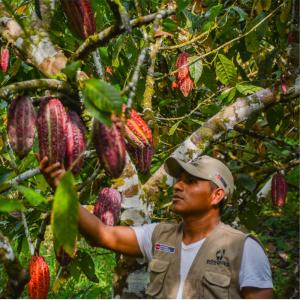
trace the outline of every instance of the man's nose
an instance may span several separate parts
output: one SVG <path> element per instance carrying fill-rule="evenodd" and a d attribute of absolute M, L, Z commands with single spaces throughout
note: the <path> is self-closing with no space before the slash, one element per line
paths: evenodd
<path fill-rule="evenodd" d="M 175 182 L 173 189 L 174 187 L 174 191 L 182 191 L 184 188 L 184 184 L 182 179 L 180 178 L 178 180 L 177 178 L 176 184 Z"/>

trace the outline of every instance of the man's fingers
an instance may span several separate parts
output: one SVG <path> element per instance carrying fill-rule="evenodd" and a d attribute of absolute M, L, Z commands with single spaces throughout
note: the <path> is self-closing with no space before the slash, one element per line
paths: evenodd
<path fill-rule="evenodd" d="M 48 157 L 46 156 L 41 159 L 43 160 L 39 160 L 40 164 L 40 168 L 43 169 L 45 169 L 48 165 Z M 40 156 L 39 157 L 40 159 Z"/>
<path fill-rule="evenodd" d="M 59 180 L 61 178 L 64 173 L 64 170 L 60 169 L 56 171 L 51 173 L 50 177 L 52 178 L 56 178 L 56 176 Z"/>
<path fill-rule="evenodd" d="M 57 169 L 61 170 L 60 164 L 61 163 L 57 162 L 53 164 L 52 164 L 46 168 L 44 169 L 44 173 L 51 174 L 49 173 L 54 173 L 52 172 L 59 170 Z"/>

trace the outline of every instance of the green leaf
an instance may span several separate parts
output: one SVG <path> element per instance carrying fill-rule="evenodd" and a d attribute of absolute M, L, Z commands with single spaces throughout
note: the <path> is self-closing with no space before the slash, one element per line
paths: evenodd
<path fill-rule="evenodd" d="M 296 166 L 295 168 L 288 172 L 288 175 L 287 173 L 286 178 L 287 182 L 296 186 L 300 185 L 299 184 L 300 176 L 300 166 Z"/>
<path fill-rule="evenodd" d="M 171 19 L 167 18 L 168 19 L 164 19 L 163 24 L 164 29 L 169 32 L 175 32 L 177 31 L 177 27 L 178 27 L 177 23 L 175 22 Z"/>
<path fill-rule="evenodd" d="M 282 7 L 281 11 L 280 20 L 282 23 L 286 23 L 290 17 L 289 13 L 290 13 L 291 8 L 292 4 L 292 1 L 291 0 L 287 0 Z"/>
<path fill-rule="evenodd" d="M 237 6 L 234 6 L 230 7 L 226 10 L 229 11 L 235 11 L 239 16 L 239 22 L 241 22 L 245 20 L 248 14 L 241 8 Z"/>
<path fill-rule="evenodd" d="M 0 212 L 5 212 L 7 213 L 18 210 L 23 211 L 25 209 L 21 202 L 17 201 L 18 200 L 13 200 L 2 197 L 0 199 Z"/>
<path fill-rule="evenodd" d="M 81 61 L 77 61 L 73 62 L 65 67 L 62 71 L 63 73 L 67 75 L 67 76 L 70 80 L 74 80 L 75 79 L 77 70 L 79 69 L 81 65 Z"/>
<path fill-rule="evenodd" d="M 261 43 L 262 45 L 263 38 L 266 34 L 268 31 L 268 25 L 267 21 L 265 21 L 257 27 L 256 30 L 253 31 L 245 37 L 245 43 L 247 51 L 253 53 L 257 52 L 260 48 Z M 265 17 L 265 13 L 262 13 L 253 20 L 250 21 L 246 26 L 246 33 L 250 30 L 257 24 Z"/>
<path fill-rule="evenodd" d="M 267 110 L 266 115 L 267 120 L 269 125 L 272 130 L 275 130 L 277 125 L 279 125 L 283 119 L 284 117 L 284 109 L 283 105 L 277 105 L 276 107 L 272 107 Z"/>
<path fill-rule="evenodd" d="M 176 0 L 177 8 L 178 12 L 182 12 L 188 5 L 191 1 L 189 0 Z"/>
<path fill-rule="evenodd" d="M 180 120 L 174 124 L 170 129 L 168 133 L 169 136 L 173 135 L 175 132 L 177 128 L 181 122 L 181 120 Z"/>
<path fill-rule="evenodd" d="M 99 282 L 99 280 L 96 275 L 95 272 L 95 267 L 94 262 L 92 258 L 88 253 L 80 251 L 78 251 L 76 259 L 78 264 L 82 271 L 90 281 L 97 283 Z"/>
<path fill-rule="evenodd" d="M 222 83 L 226 85 L 233 85 L 236 83 L 237 77 L 237 72 L 234 63 L 225 56 L 221 54 L 219 54 L 218 57 L 219 59 L 216 64 L 216 72 L 217 76 Z"/>
<path fill-rule="evenodd" d="M 70 256 L 74 256 L 74 252 L 75 242 L 77 234 L 77 227 L 79 207 L 78 203 L 77 194 L 74 185 L 74 180 L 71 172 L 68 170 L 62 178 L 58 187 L 57 188 L 55 193 L 51 219 L 54 242 L 55 249 L 58 250 L 61 246 Z"/>
<path fill-rule="evenodd" d="M 222 4 L 218 4 L 218 5 L 213 6 L 205 13 L 205 17 L 209 19 L 210 20 L 214 20 L 220 13 L 223 6 Z"/>
<path fill-rule="evenodd" d="M 36 206 L 37 206 L 42 203 L 46 203 L 48 202 L 46 198 L 44 198 L 41 194 L 30 188 L 20 185 L 16 187 L 16 191 L 17 190 L 23 194 L 26 199 L 31 205 Z"/>
<path fill-rule="evenodd" d="M 255 189 L 256 185 L 256 181 L 251 177 L 246 174 L 238 174 L 237 177 L 237 185 L 241 185 L 244 188 L 250 192 L 253 192 Z"/>
<path fill-rule="evenodd" d="M 262 90 L 262 88 L 258 86 L 256 86 L 249 84 L 242 83 L 238 83 L 237 85 L 236 83 L 236 88 L 241 94 L 246 95 L 255 93 L 261 90 Z"/>
<path fill-rule="evenodd" d="M 217 98 L 225 103 L 230 103 L 235 96 L 236 94 L 236 88 L 234 87 L 235 88 L 230 88 L 223 91 Z"/>
<path fill-rule="evenodd" d="M 191 65 L 190 64 L 189 70 L 190 74 L 193 79 L 195 84 L 197 83 L 201 76 L 202 75 L 203 67 L 201 60 L 199 60 L 197 61 Z M 188 60 L 189 63 L 193 61 L 199 57 L 197 56 L 191 56 L 193 57 L 189 57 Z"/>
<path fill-rule="evenodd" d="M 106 119 L 106 118 L 112 111 L 119 113 L 121 112 L 122 99 L 119 93 L 113 86 L 106 82 L 102 80 L 96 79 L 85 80 L 85 85 L 83 93 L 84 102 L 87 108 L 93 116 L 101 122 Z"/>

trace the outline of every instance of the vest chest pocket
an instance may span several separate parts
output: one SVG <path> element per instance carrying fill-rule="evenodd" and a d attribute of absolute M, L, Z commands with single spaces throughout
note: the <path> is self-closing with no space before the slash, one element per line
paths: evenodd
<path fill-rule="evenodd" d="M 169 261 L 166 261 L 157 259 L 153 259 L 150 263 L 149 265 L 150 271 L 150 282 L 148 287 L 146 291 L 146 294 L 152 297 L 161 298 L 162 298 L 161 292 L 163 287 L 164 280 L 166 275 L 169 264 Z"/>
<path fill-rule="evenodd" d="M 228 299 L 229 297 L 229 288 L 231 279 L 230 276 L 225 275 L 213 272 L 206 271 L 203 277 L 202 283 L 203 287 L 203 298 L 212 299 L 217 299 L 215 298 L 224 299 Z"/>

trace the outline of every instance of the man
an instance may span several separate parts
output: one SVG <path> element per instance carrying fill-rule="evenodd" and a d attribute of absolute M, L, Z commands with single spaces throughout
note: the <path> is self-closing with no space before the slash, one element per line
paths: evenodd
<path fill-rule="evenodd" d="M 81 206 L 79 214 L 79 230 L 88 239 L 92 245 L 106 248 L 123 254 L 140 257 L 144 256 L 150 263 L 150 283 L 146 292 L 151 298 L 272 298 L 272 283 L 270 267 L 264 251 L 260 245 L 254 238 L 223 224 L 220 220 L 220 207 L 228 196 L 232 194 L 234 187 L 233 177 L 229 169 L 219 160 L 206 156 L 201 156 L 187 163 L 170 156 L 165 163 L 165 171 L 176 179 L 172 204 L 172 210 L 182 218 L 181 224 L 153 224 L 135 227 L 119 226 L 107 226 Z M 58 163 L 49 166 L 45 157 L 40 163 L 40 167 L 48 182 L 54 189 L 57 185 L 64 171 Z"/>

